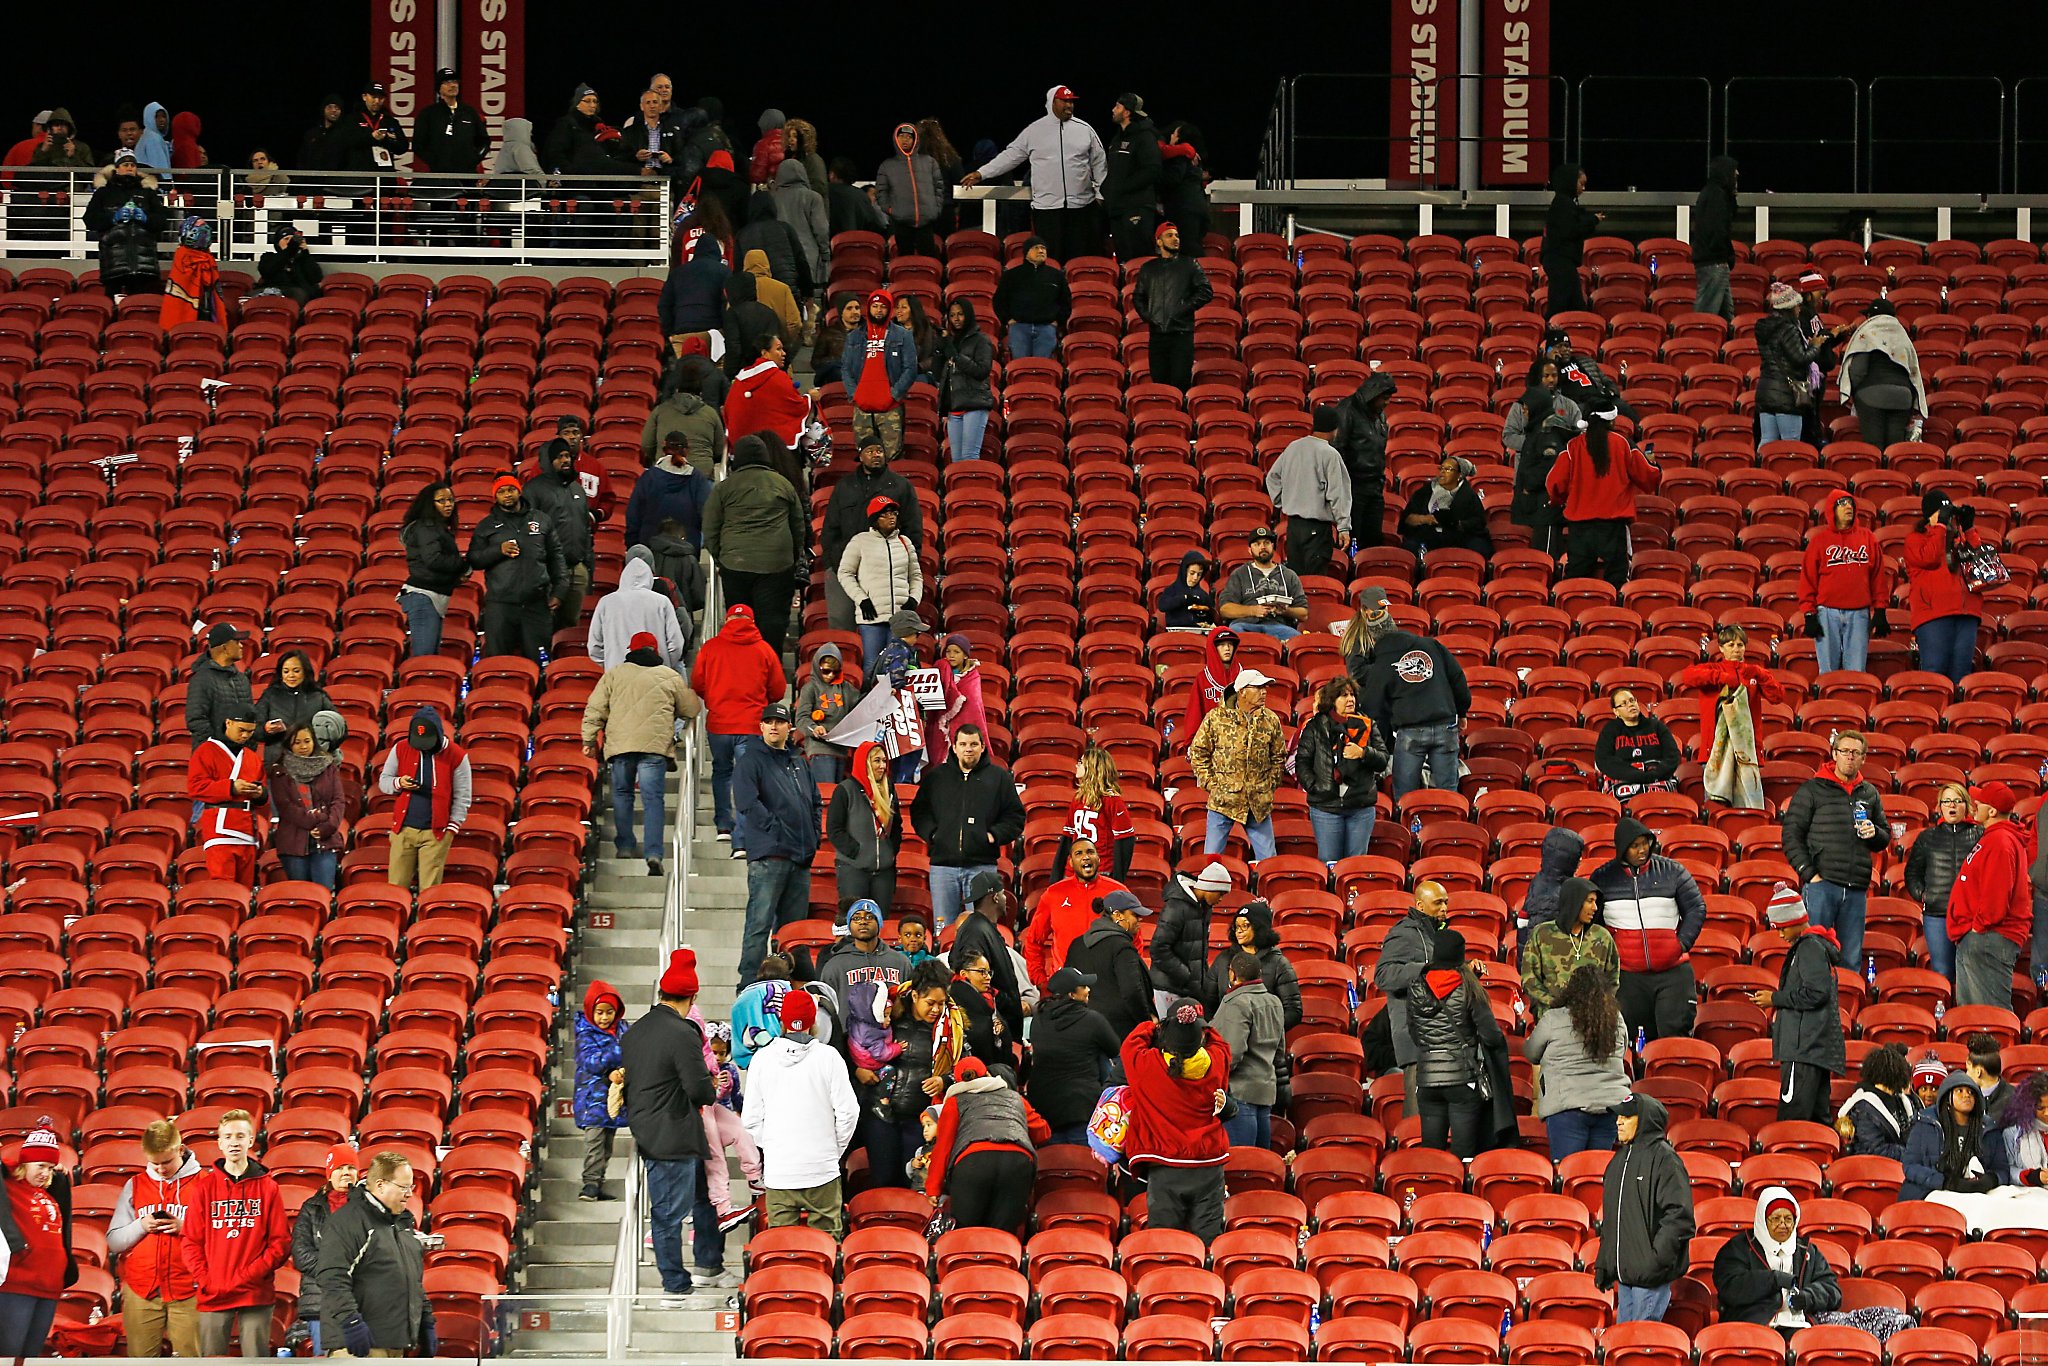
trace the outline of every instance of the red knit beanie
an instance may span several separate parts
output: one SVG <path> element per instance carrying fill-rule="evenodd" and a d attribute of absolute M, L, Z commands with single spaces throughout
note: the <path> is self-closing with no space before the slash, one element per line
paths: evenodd
<path fill-rule="evenodd" d="M 672 952 L 668 966 L 659 979 L 658 988 L 663 996 L 673 998 L 693 997 L 699 994 L 700 986 L 695 952 L 688 948 L 680 948 Z"/>

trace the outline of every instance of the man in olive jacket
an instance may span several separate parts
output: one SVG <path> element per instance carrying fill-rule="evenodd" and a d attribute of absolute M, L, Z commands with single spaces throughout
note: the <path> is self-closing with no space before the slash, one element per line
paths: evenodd
<path fill-rule="evenodd" d="M 767 445 L 757 435 L 747 435 L 733 444 L 731 473 L 714 487 L 701 518 L 703 544 L 720 570 L 728 603 L 751 606 L 759 632 L 779 656 L 785 648 L 791 606 L 803 551 L 808 547 L 808 514 L 792 483 L 769 465 Z"/>
<path fill-rule="evenodd" d="M 437 1355 L 435 1318 L 423 1288 L 424 1252 L 406 1204 L 414 1192 L 414 1169 L 402 1154 L 386 1151 L 373 1157 L 365 1180 L 352 1190 L 346 1203 L 328 1217 L 314 1278 L 320 1292 L 321 1318 L 329 1336 L 340 1338 L 338 1356 L 409 1355 L 417 1347 L 427 1356 Z"/>

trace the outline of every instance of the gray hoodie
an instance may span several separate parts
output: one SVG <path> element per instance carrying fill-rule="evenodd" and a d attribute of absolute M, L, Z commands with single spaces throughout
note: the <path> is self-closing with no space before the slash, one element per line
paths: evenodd
<path fill-rule="evenodd" d="M 1281 1001 L 1259 979 L 1230 989 L 1218 1007 L 1210 1024 L 1230 1048 L 1229 1094 L 1242 1103 L 1269 1106 L 1276 1104 L 1278 1091 L 1278 1059 L 1287 1042 Z"/>
<path fill-rule="evenodd" d="M 644 632 L 654 634 L 662 663 L 680 671 L 688 643 L 673 603 L 653 585 L 652 554 L 636 546 L 646 558 L 629 554 L 621 570 L 619 586 L 597 602 L 588 627 L 586 651 L 608 670 L 625 662 L 632 636 Z"/>
<path fill-rule="evenodd" d="M 501 178 L 521 177 L 538 180 L 545 175 L 533 143 L 533 126 L 530 120 L 516 117 L 505 119 L 502 144 L 493 163 L 495 175 Z"/>
<path fill-rule="evenodd" d="M 846 678 L 842 653 L 837 645 L 829 642 L 819 646 L 812 656 L 810 675 L 798 693 L 795 709 L 798 735 L 802 736 L 806 758 L 845 757 L 848 751 L 842 747 L 829 744 L 810 733 L 814 725 L 822 725 L 828 733 L 837 726 L 858 699 L 859 691 Z M 822 683 L 819 672 L 820 662 L 828 657 L 840 662 L 841 672 L 832 684 Z"/>
<path fill-rule="evenodd" d="M 1626 1026 L 1618 1021 L 1613 1046 L 1604 1059 L 1592 1059 L 1572 1022 L 1568 1010 L 1550 1010 L 1541 1017 L 1524 1046 L 1525 1057 L 1541 1067 L 1541 1088 L 1536 1107 L 1538 1117 L 1545 1118 L 1569 1110 L 1604 1111 L 1620 1103 L 1629 1094 L 1629 1083 L 1624 1067 L 1627 1043 Z"/>
<path fill-rule="evenodd" d="M 1032 209 L 1082 208 L 1094 204 L 1107 173 L 1106 152 L 1093 127 L 1075 116 L 1063 122 L 1052 114 L 1052 95 L 1062 87 L 1054 86 L 1047 91 L 1045 115 L 1026 126 L 1009 146 L 977 171 L 984 180 L 1004 175 L 1029 161 Z"/>
<path fill-rule="evenodd" d="M 772 184 L 771 193 L 779 220 L 792 229 L 805 256 L 811 280 L 822 282 L 828 278 L 830 261 L 830 233 L 827 209 L 823 198 L 811 188 L 801 160 L 786 159 L 778 165 Z"/>

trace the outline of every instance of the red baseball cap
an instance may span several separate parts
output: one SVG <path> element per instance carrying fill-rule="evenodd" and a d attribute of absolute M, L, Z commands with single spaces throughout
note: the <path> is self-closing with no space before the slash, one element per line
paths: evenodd
<path fill-rule="evenodd" d="M 885 510 L 897 509 L 898 505 L 895 500 L 886 496 L 878 495 L 869 500 L 866 510 L 867 517 L 871 520 Z"/>
<path fill-rule="evenodd" d="M 653 633 L 644 631 L 633 634 L 629 640 L 629 651 L 638 651 L 643 650 L 654 651 L 659 648 L 659 641 Z"/>
<path fill-rule="evenodd" d="M 2001 814 L 2011 814 L 2016 804 L 2017 798 L 2012 788 L 2003 781 L 1994 780 L 1968 788 L 1972 801 L 1990 806 Z"/>
<path fill-rule="evenodd" d="M 1065 85 L 1060 85 L 1052 92 L 1051 99 L 1074 101 L 1078 99 L 1077 94 L 1069 87 Z"/>

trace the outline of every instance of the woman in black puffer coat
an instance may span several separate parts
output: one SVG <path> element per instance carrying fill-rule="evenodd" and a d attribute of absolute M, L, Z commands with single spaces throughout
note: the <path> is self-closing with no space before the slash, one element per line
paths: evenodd
<path fill-rule="evenodd" d="M 1326 682 L 1317 693 L 1315 714 L 1302 726 L 1296 746 L 1296 773 L 1307 800 L 1320 858 L 1329 865 L 1367 852 L 1375 820 L 1379 782 L 1388 765 L 1389 755 L 1382 738 L 1358 709 L 1356 682 L 1342 674 Z"/>
<path fill-rule="evenodd" d="M 1755 334 L 1759 352 L 1759 370 L 1755 395 L 1759 426 L 1759 444 L 1800 439 L 1805 413 L 1812 405 L 1809 371 L 1821 354 L 1821 346 L 1808 344 L 1798 325 L 1799 294 L 1793 287 L 1780 281 L 1773 284 L 1767 294 L 1770 310 L 1757 321 Z"/>
<path fill-rule="evenodd" d="M 1948 933 L 1946 913 L 1949 897 L 1962 864 L 1982 836 L 1983 827 L 1970 819 L 1972 806 L 1967 789 L 1961 783 L 1946 783 L 1938 790 L 1937 823 L 1926 828 L 1916 839 L 1908 857 L 1904 880 L 1906 893 L 1923 906 L 1923 923 L 1928 945 L 1928 967 L 1954 981 L 1954 947 Z"/>
<path fill-rule="evenodd" d="M 1241 952 L 1251 953 L 1259 959 L 1262 982 L 1282 1003 L 1285 1026 L 1291 1030 L 1304 1019 L 1303 1001 L 1297 973 L 1280 946 L 1270 906 L 1263 900 L 1254 900 L 1240 907 L 1232 922 L 1230 943 L 1216 956 L 1209 967 L 1205 985 L 1208 998 L 1219 1004 L 1230 988 L 1229 961 Z"/>
<path fill-rule="evenodd" d="M 398 595 L 399 603 L 409 622 L 410 658 L 438 655 L 448 598 L 469 574 L 467 559 L 455 536 L 455 498 L 450 484 L 438 481 L 421 490 L 410 505 L 399 536 L 407 556 L 407 580 Z"/>
<path fill-rule="evenodd" d="M 1439 930 L 1433 940 L 1431 965 L 1408 995 L 1408 1026 L 1418 1054 L 1417 1072 L 1423 1148 L 1448 1149 L 1467 1161 L 1477 1154 L 1489 1128 L 1490 1102 L 1480 1094 L 1481 1042 L 1504 1046 L 1504 1036 L 1492 1013 L 1484 988 L 1466 961 L 1464 936 L 1453 930 Z"/>

